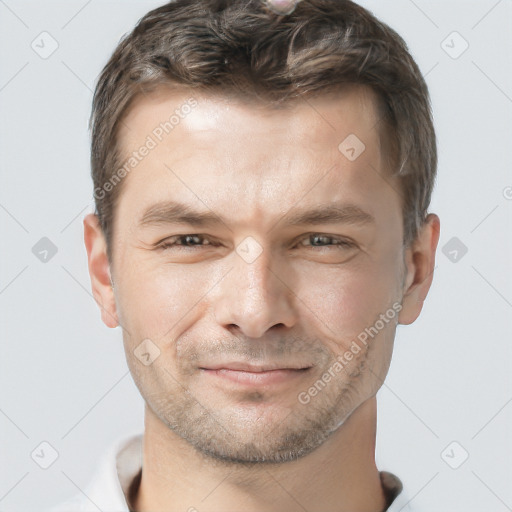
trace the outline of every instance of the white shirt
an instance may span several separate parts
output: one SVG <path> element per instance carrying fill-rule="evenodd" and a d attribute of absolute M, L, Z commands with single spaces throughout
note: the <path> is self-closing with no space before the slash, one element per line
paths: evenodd
<path fill-rule="evenodd" d="M 49 512 L 107 512 L 131 512 L 129 505 L 130 501 L 139 486 L 142 469 L 142 444 L 143 434 L 135 434 L 117 441 L 105 452 L 100 462 L 98 469 L 84 490 L 64 503 L 50 509 Z M 392 503 L 386 512 L 422 512 L 408 504 L 409 500 L 402 491 L 402 482 L 390 472 L 380 471 L 382 484 Z"/>

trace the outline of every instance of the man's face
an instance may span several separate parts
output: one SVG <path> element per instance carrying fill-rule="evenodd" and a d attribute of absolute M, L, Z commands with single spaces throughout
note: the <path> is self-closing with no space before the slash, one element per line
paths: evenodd
<path fill-rule="evenodd" d="M 119 138 L 125 158 L 145 144 L 149 134 L 157 143 L 125 179 L 116 213 L 113 252 L 113 275 L 117 315 L 123 331 L 127 361 L 138 388 L 152 411 L 163 423 L 202 452 L 218 459 L 242 462 L 291 460 L 314 450 L 338 429 L 356 407 L 376 393 L 388 370 L 398 315 L 392 305 L 401 302 L 403 281 L 402 218 L 398 182 L 388 176 L 381 153 L 374 96 L 360 87 L 335 96 L 297 102 L 292 108 L 278 111 L 225 99 L 161 90 L 136 101 L 125 119 Z M 198 104 L 158 141 L 154 130 L 193 95 Z M 234 370 L 215 372 L 213 368 L 236 367 L 236 363 L 293 370 L 261 373 L 258 380 Z M 158 203 L 160 209 L 144 215 Z M 166 202 L 171 214 L 165 219 Z"/>

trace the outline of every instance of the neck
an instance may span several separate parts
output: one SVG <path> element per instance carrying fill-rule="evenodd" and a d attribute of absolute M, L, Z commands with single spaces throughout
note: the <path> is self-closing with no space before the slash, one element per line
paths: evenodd
<path fill-rule="evenodd" d="M 213 460 L 200 453 L 161 422 L 147 405 L 145 411 L 145 431 L 143 445 L 143 468 L 140 486 L 134 501 L 134 511 L 139 512 L 155 511 L 170 512 L 198 509 L 202 512 L 214 512 L 233 510 L 234 506 L 247 512 L 276 512 L 284 510 L 291 512 L 381 512 L 386 506 L 379 473 L 375 465 L 376 401 L 374 396 L 362 404 L 328 440 L 315 451 L 297 460 L 281 464 L 264 464 L 247 467 Z"/>

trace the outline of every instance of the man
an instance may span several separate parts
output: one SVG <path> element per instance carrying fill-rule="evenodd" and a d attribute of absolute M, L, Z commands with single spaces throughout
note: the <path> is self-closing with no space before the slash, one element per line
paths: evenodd
<path fill-rule="evenodd" d="M 398 477 L 375 467 L 376 395 L 388 372 L 397 324 L 411 324 L 418 316 L 432 281 L 439 230 L 439 217 L 427 213 L 438 160 L 427 87 L 402 38 L 360 6 L 344 0 L 304 0 L 291 9 L 258 0 L 177 0 L 148 13 L 119 45 L 100 76 L 95 93 L 92 120 L 92 171 L 97 212 L 84 218 L 85 238 L 93 293 L 107 327 L 122 326 L 127 363 L 146 404 L 144 434 L 120 441 L 108 454 L 100 471 L 80 497 L 58 510 L 248 512 L 376 512 L 411 509 Z"/>

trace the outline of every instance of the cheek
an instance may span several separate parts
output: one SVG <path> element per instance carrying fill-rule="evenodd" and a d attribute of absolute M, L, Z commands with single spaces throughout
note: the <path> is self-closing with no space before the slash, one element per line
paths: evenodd
<path fill-rule="evenodd" d="M 341 341 L 348 344 L 360 334 L 365 328 L 374 324 L 381 314 L 386 312 L 398 298 L 396 291 L 398 279 L 397 267 L 393 264 L 393 259 L 383 260 L 361 263 L 333 268 L 318 269 L 314 272 L 304 272 L 298 283 L 297 294 L 307 307 L 306 315 L 310 318 L 310 322 L 327 338 Z"/>
<path fill-rule="evenodd" d="M 161 342 L 172 337 L 174 331 L 200 307 L 198 301 L 203 294 L 202 287 L 205 280 L 195 279 L 191 273 L 169 265 L 151 265 L 140 263 L 130 267 L 138 270 L 126 273 L 119 291 L 120 302 L 118 306 L 121 321 L 128 331 L 135 333 L 138 338 L 149 338 Z"/>
<path fill-rule="evenodd" d="M 336 381 L 341 387 L 354 379 L 362 379 L 358 385 L 358 397 L 353 400 L 362 400 L 374 394 L 380 387 L 388 371 L 393 345 L 395 326 L 398 315 L 392 307 L 397 298 L 393 292 L 396 288 L 395 278 L 391 267 L 387 271 L 380 265 L 370 265 L 363 268 L 341 268 L 327 272 L 316 272 L 314 277 L 304 277 L 301 281 L 298 295 L 307 306 L 303 312 L 303 324 L 312 326 L 314 336 L 321 338 L 335 362 L 331 369 L 336 375 Z M 381 314 L 390 315 L 382 320 Z"/>

